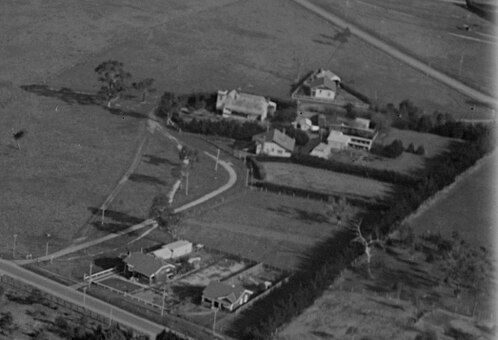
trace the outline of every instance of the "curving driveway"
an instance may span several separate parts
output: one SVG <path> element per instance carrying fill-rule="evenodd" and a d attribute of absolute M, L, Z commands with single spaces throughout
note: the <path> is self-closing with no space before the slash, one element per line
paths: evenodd
<path fill-rule="evenodd" d="M 497 107 L 498 103 L 497 98 L 493 97 L 471 87 L 431 67 L 419 60 L 386 43 L 365 31 L 318 6 L 313 4 L 309 1 L 305 0 L 292 0 L 297 4 L 316 14 L 335 25 L 343 29 L 347 28 L 356 36 L 379 49 L 391 56 L 439 81 L 451 88 L 478 101 L 492 105 Z"/>
<path fill-rule="evenodd" d="M 22 265 L 37 262 L 49 261 L 102 243 L 110 240 L 142 229 L 149 226 L 155 227 L 157 223 L 153 219 L 148 219 L 142 222 L 117 233 L 112 233 L 97 239 L 74 245 L 68 247 L 53 253 L 33 259 L 18 260 L 12 261 L 17 264 Z M 229 178 L 227 182 L 217 189 L 195 200 L 175 209 L 173 212 L 176 213 L 183 211 L 205 202 L 217 196 L 233 187 L 237 180 L 237 174 L 229 162 L 218 160 L 219 164 L 228 172 Z M 126 173 L 101 207 L 106 207 L 119 192 L 119 191 L 138 164 L 142 152 L 144 140 L 142 140 L 130 167 Z M 149 118 L 148 129 L 151 133 L 157 130 L 172 141 L 179 144 L 179 140 L 170 134 L 166 129 L 153 119 Z M 206 155 L 216 160 L 215 156 L 205 152 Z"/>

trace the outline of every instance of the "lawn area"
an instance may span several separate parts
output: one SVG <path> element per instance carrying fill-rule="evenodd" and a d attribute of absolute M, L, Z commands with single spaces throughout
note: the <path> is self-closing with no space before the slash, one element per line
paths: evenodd
<path fill-rule="evenodd" d="M 128 293 L 135 291 L 142 288 L 142 286 L 134 284 L 124 279 L 115 277 L 110 277 L 112 278 L 109 278 L 99 282 L 100 283 L 118 290 Z"/>
<path fill-rule="evenodd" d="M 277 184 L 298 188 L 311 190 L 322 193 L 333 194 L 344 194 L 356 197 L 374 199 L 380 200 L 389 195 L 393 189 L 392 185 L 371 179 L 320 169 L 291 163 L 269 162 L 260 162 L 266 174 L 265 181 Z"/>
<path fill-rule="evenodd" d="M 331 236 L 338 228 L 335 220 L 329 218 L 326 214 L 327 207 L 325 203 L 306 199 L 255 191 L 250 192 L 227 202 L 213 209 L 208 209 L 198 216 L 183 220 L 180 224 L 184 238 L 195 242 L 258 262 L 264 262 L 283 269 L 295 269 L 313 246 L 325 238 Z"/>
<path fill-rule="evenodd" d="M 0 238 L 0 247 L 4 256 L 6 250 L 12 247 L 13 234 L 17 234 L 17 250 L 22 253 L 30 252 L 34 254 L 44 251 L 47 233 L 50 234 L 51 250 L 65 245 L 90 216 L 89 207 L 97 206 L 102 203 L 130 163 L 138 145 L 140 135 L 143 130 L 141 121 L 133 118 L 124 119 L 96 106 L 82 106 L 74 104 L 68 104 L 54 98 L 41 97 L 16 89 L 19 100 L 11 104 L 0 116 L 0 126 L 5 127 L 5 132 L 0 137 L 0 148 L 2 176 L 0 176 L 2 211 L 0 230 L 5 237 Z M 21 150 L 17 150 L 10 136 L 10 128 L 15 130 L 22 129 L 26 131 L 25 136 L 20 140 Z"/>
<path fill-rule="evenodd" d="M 425 148 L 425 158 L 431 158 L 445 151 L 451 142 L 458 140 L 432 134 L 408 130 L 402 130 L 395 128 L 390 128 L 388 132 L 379 134 L 375 142 L 384 145 L 390 144 L 396 139 L 400 140 L 405 148 L 409 146 L 412 142 L 416 150 L 421 145 Z"/>
<path fill-rule="evenodd" d="M 416 233 L 422 233 L 427 230 L 434 232 L 439 232 L 449 237 L 453 231 L 457 231 L 463 239 L 477 246 L 484 246 L 494 251 L 498 234 L 496 228 L 498 220 L 496 213 L 496 208 L 498 204 L 496 193 L 496 164 L 498 164 L 498 153 L 494 152 L 493 154 L 482 160 L 480 164 L 455 183 L 449 191 L 443 193 L 419 213 L 408 219 L 408 223 Z"/>
<path fill-rule="evenodd" d="M 344 71 L 339 73 L 344 81 L 368 95 L 375 89 L 382 88 L 386 101 L 398 102 L 408 98 L 416 104 L 431 110 L 437 108 L 460 113 L 466 99 L 352 37 L 330 58 L 337 44 L 332 38 L 339 30 L 294 4 L 283 0 L 239 2 L 227 0 L 197 0 L 160 2 L 156 0 L 149 0 L 139 6 L 128 1 L 117 7 L 109 1 L 82 4 L 74 1 L 34 7 L 11 3 L 2 4 L 0 28 L 5 33 L 0 40 L 7 51 L 0 63 L 0 126 L 5 127 L 0 140 L 3 175 L 0 179 L 2 204 L 1 231 L 6 236 L 0 240 L 3 256 L 9 255 L 14 233 L 18 234 L 17 249 L 23 253 L 42 253 L 46 242 L 44 235 L 51 234 L 51 248 L 63 247 L 92 215 L 90 209 L 98 206 L 115 185 L 131 161 L 137 144 L 144 113 L 123 115 L 109 112 L 95 105 L 84 105 L 74 98 L 55 99 L 61 93 L 50 93 L 45 97 L 22 91 L 18 86 L 35 84 L 78 91 L 93 92 L 99 88 L 94 69 L 102 60 L 120 59 L 136 79 L 153 76 L 156 80 L 157 96 L 167 89 L 178 93 L 236 88 L 271 96 L 288 97 L 291 82 L 306 72 L 321 67 Z M 146 176 L 158 177 L 141 168 L 134 178 L 134 188 L 127 187 L 112 209 L 135 218 L 145 216 L 152 195 L 163 189 L 162 184 Z M 17 153 L 9 137 L 12 129 L 28 131 L 21 142 L 22 150 Z M 237 21 L 226 22 L 226 17 L 238 17 Z M 193 175 L 192 188 L 197 186 Z M 179 196 L 179 203 L 188 200 Z"/>

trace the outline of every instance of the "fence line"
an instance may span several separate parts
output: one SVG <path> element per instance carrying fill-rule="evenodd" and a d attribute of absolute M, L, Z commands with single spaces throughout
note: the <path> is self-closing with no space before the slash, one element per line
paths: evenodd
<path fill-rule="evenodd" d="M 111 268 L 106 270 L 105 270 L 89 275 L 85 273 L 84 274 L 83 278 L 85 282 L 86 281 L 92 280 L 105 276 L 107 276 L 107 274 L 115 273 L 116 272 L 116 268 Z"/>

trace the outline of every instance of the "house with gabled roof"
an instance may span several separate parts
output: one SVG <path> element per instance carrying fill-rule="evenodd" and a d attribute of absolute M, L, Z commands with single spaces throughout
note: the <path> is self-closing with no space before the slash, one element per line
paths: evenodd
<path fill-rule="evenodd" d="M 319 69 L 309 82 L 310 96 L 315 98 L 331 100 L 334 100 L 338 90 L 340 82 L 340 78 L 329 70 Z"/>
<path fill-rule="evenodd" d="M 123 259 L 126 266 L 126 272 L 135 276 L 142 277 L 146 278 L 149 282 L 149 284 L 163 277 L 166 278 L 174 271 L 175 267 L 173 264 L 167 262 L 148 254 L 145 254 L 141 252 L 133 252 Z"/>
<path fill-rule="evenodd" d="M 256 154 L 260 155 L 264 155 L 282 157 L 290 157 L 294 150 L 295 144 L 295 139 L 276 129 L 274 129 L 267 132 L 259 134 L 253 136 L 252 139 L 256 144 Z"/>
<path fill-rule="evenodd" d="M 207 287 L 203 290 L 202 297 L 202 304 L 211 308 L 224 309 L 232 311 L 239 307 L 248 301 L 249 297 L 254 293 L 239 285 L 225 283 L 217 281 L 210 281 Z"/>
<path fill-rule="evenodd" d="M 272 115 L 276 109 L 276 104 L 265 97 L 246 93 L 243 93 L 236 90 L 229 91 L 218 91 L 217 96 L 216 109 L 222 112 L 222 116 L 226 118 L 240 118 L 250 120 L 254 120 L 263 121 L 267 119 L 268 115 Z"/>

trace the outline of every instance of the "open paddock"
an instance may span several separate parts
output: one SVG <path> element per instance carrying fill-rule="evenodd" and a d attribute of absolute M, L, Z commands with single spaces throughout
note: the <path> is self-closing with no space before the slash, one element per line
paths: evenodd
<path fill-rule="evenodd" d="M 381 199 L 390 194 L 393 189 L 392 185 L 371 179 L 320 169 L 291 163 L 271 162 L 261 162 L 261 166 L 263 167 L 266 174 L 265 181 L 281 185 L 311 190 L 322 193 L 352 195 L 372 199 Z"/>
<path fill-rule="evenodd" d="M 328 204 L 324 202 L 289 196 L 250 190 L 245 194 L 214 209 L 210 209 L 199 215 L 181 221 L 180 225 L 186 238 L 194 242 L 203 244 L 207 247 L 246 258 L 254 261 L 269 264 L 281 269 L 294 270 L 306 256 L 306 252 L 322 240 L 333 235 L 339 228 L 335 219 L 327 215 Z"/>

